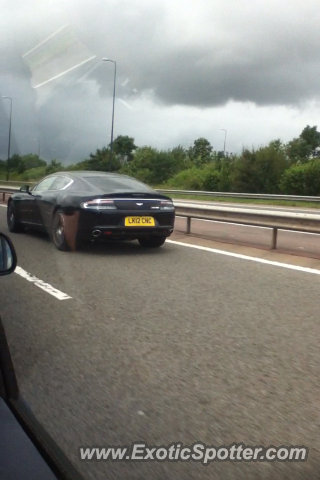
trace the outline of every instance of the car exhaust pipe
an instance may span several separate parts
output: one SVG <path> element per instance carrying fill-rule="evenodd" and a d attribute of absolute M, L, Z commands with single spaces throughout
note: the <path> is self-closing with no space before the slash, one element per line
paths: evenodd
<path fill-rule="evenodd" d="M 101 231 L 99 230 L 94 230 L 92 233 L 94 237 L 99 237 L 101 235 Z"/>

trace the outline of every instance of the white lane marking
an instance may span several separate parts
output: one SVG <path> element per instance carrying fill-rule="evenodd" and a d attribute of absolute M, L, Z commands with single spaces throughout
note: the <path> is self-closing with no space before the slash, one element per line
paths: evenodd
<path fill-rule="evenodd" d="M 34 276 L 30 274 L 23 269 L 21 267 L 17 266 L 14 273 L 15 273 L 19 275 L 29 281 L 33 283 L 37 286 L 55 297 L 60 300 L 72 299 L 72 297 L 71 297 L 59 290 L 46 283 Z M 6 208 L 5 204 L 0 206 Z"/>
<path fill-rule="evenodd" d="M 35 284 L 38 287 L 57 298 L 59 300 L 64 300 L 73 298 L 71 297 L 50 285 L 50 284 L 46 283 L 22 269 L 21 267 L 17 266 L 15 270 L 15 273 L 19 275 L 23 278 L 30 282 Z"/>
<path fill-rule="evenodd" d="M 298 271 L 320 275 L 320 270 L 288 264 L 267 260 L 257 257 L 252 257 L 240 254 L 235 253 L 202 246 L 180 242 L 175 241 L 171 240 L 167 240 L 167 243 L 170 243 L 178 245 L 205 251 L 241 259 L 246 260 L 252 261 L 285 268 Z"/>
<path fill-rule="evenodd" d="M 233 257 L 237 258 L 281 267 L 298 271 L 320 275 L 320 270 L 277 262 L 263 259 L 257 257 L 253 257 L 220 250 L 207 247 L 169 240 L 166 242 L 178 245 L 201 250 Z M 28 280 L 35 283 L 39 287 L 61 300 L 65 299 L 69 299 L 73 298 L 69 296 L 51 286 L 32 276 L 19 267 L 16 266 L 15 273 L 19 274 Z M 25 274 L 23 275 L 17 271 L 18 269 Z M 252 227 L 255 228 L 266 228 L 264 227 Z M 314 235 L 318 234 L 309 233 L 307 234 Z M 28 278 L 24 275 L 31 276 Z M 204 221 L 210 221 L 209 219 Z M 298 248 L 304 248 L 303 246 Z M 302 233 L 300 232 L 294 232 L 297 233 Z M 6 207 L 7 206 L 1 205 L 2 206 Z"/>
<path fill-rule="evenodd" d="M 290 233 L 294 234 L 309 235 L 316 235 L 320 236 L 319 235 L 318 233 L 306 232 L 301 232 L 293 230 L 287 230 L 277 229 L 279 230 Z"/>

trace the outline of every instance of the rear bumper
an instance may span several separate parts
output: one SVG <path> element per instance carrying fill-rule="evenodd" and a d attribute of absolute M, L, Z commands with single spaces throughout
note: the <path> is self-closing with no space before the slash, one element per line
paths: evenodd
<path fill-rule="evenodd" d="M 83 237 L 84 239 L 109 240 L 133 240 L 138 238 L 154 236 L 163 236 L 168 237 L 172 234 L 173 230 L 171 227 L 165 228 L 151 228 L 147 229 L 143 228 L 139 229 L 129 229 L 131 231 L 114 228 L 107 228 L 103 226 L 97 226 L 90 235 L 86 235 Z"/>
<path fill-rule="evenodd" d="M 149 227 L 142 226 L 140 227 L 126 227 L 124 224 L 125 217 L 132 216 L 132 212 L 127 212 L 102 214 L 98 212 L 85 212 L 80 214 L 78 226 L 78 238 L 81 240 L 111 240 L 115 239 L 122 240 L 131 240 L 143 237 L 158 236 L 170 237 L 173 232 L 175 220 L 175 212 L 157 212 L 157 215 L 152 215 L 155 220 L 155 226 Z M 142 216 L 150 216 L 150 211 L 148 212 L 138 212 Z M 135 211 L 135 216 L 138 214 Z"/>

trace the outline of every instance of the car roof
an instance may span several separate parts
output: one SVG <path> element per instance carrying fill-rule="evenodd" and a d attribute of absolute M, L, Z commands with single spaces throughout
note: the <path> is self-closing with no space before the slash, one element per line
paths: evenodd
<path fill-rule="evenodd" d="M 95 176 L 98 177 L 115 177 L 124 178 L 122 177 L 133 178 L 126 175 L 120 174 L 113 172 L 92 171 L 85 170 L 83 171 L 66 171 L 56 172 L 49 175 L 51 176 L 62 175 L 66 175 L 72 177 L 78 177 L 83 178 Z"/>
<path fill-rule="evenodd" d="M 151 190 L 154 190 L 150 186 L 145 184 L 139 180 L 131 176 L 118 173 L 114 172 L 92 171 L 86 170 L 81 171 L 65 171 L 55 172 L 48 175 L 45 178 L 60 176 L 66 176 L 73 180 L 80 179 L 84 181 L 87 185 L 96 190 L 100 187 L 95 186 L 90 182 L 90 178 L 95 177 L 95 178 L 126 179 L 136 182 L 138 184 L 142 184 L 146 186 Z"/>

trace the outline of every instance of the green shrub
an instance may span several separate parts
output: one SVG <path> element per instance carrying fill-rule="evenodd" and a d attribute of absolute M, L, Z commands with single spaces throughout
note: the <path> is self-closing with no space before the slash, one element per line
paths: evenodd
<path fill-rule="evenodd" d="M 204 186 L 204 170 L 199 168 L 194 167 L 180 172 L 173 177 L 167 182 L 168 186 L 173 188 L 185 190 L 203 190 Z"/>
<path fill-rule="evenodd" d="M 46 174 L 46 167 L 44 166 L 40 166 L 42 167 L 38 167 L 27 170 L 18 177 L 22 181 L 35 181 L 39 180 L 45 176 Z M 9 177 L 13 179 L 13 176 L 9 175 L 11 176 Z"/>
<path fill-rule="evenodd" d="M 203 184 L 203 189 L 206 191 L 220 191 L 221 181 L 222 176 L 221 172 L 217 169 L 215 164 L 210 164 L 204 167 L 202 174 L 203 178 L 202 186 Z"/>
<path fill-rule="evenodd" d="M 290 195 L 299 195 L 318 196 L 320 193 L 320 160 L 313 160 L 306 163 L 292 166 L 284 172 L 279 185 L 283 193 Z"/>

